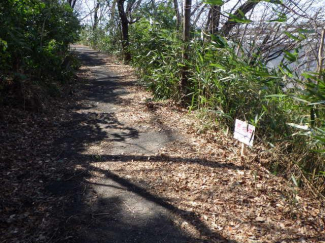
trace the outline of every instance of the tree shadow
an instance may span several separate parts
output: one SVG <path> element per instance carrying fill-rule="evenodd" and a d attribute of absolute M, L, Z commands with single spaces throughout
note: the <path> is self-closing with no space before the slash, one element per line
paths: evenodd
<path fill-rule="evenodd" d="M 160 162 L 181 163 L 185 163 L 196 164 L 207 167 L 214 168 L 227 168 L 233 170 L 244 170 L 248 168 L 244 166 L 239 166 L 232 163 L 213 161 L 201 158 L 188 158 L 176 157 L 161 155 L 156 156 L 148 155 L 113 155 L 101 154 L 96 160 L 96 162 L 103 162 L 108 163 L 117 161 L 121 163 L 125 163 L 134 161 L 141 162 Z M 79 156 L 80 161 L 91 163 L 89 162 L 93 161 L 94 155 L 83 154 Z"/>
<path fill-rule="evenodd" d="M 135 139 L 139 137 L 139 132 L 135 129 L 131 127 L 126 126 L 118 121 L 114 113 L 100 113 L 88 112 L 86 113 L 75 113 L 71 114 L 72 120 L 60 123 L 60 127 L 66 130 L 66 136 L 56 140 L 54 144 L 58 151 L 58 157 L 63 158 L 67 157 L 72 157 L 82 152 L 87 144 L 91 144 L 105 140 L 105 141 L 110 142 L 122 142 L 126 140 L 124 139 L 131 138 Z M 106 132 L 110 130 L 110 133 Z"/>
<path fill-rule="evenodd" d="M 102 54 L 97 51 L 92 50 L 88 48 L 86 48 L 78 47 L 78 51 L 76 52 L 75 48 L 71 50 L 76 53 L 82 61 L 84 63 L 88 66 L 90 67 L 97 66 L 104 66 L 106 63 L 106 61 L 102 58 Z"/>
<path fill-rule="evenodd" d="M 58 169 L 63 173 L 59 180 L 47 180 L 43 178 L 46 183 L 46 189 L 51 196 L 59 199 L 65 197 L 64 204 L 59 205 L 57 210 L 60 211 L 61 225 L 51 239 L 56 242 L 149 242 L 234 242 L 224 238 L 217 233 L 211 231 L 199 217 L 194 213 L 183 210 L 169 203 L 165 199 L 151 193 L 144 188 L 107 170 L 97 168 L 90 163 L 104 160 L 125 162 L 135 160 L 140 161 L 148 161 L 148 157 L 144 156 L 124 155 L 109 155 L 85 154 L 89 145 L 114 142 L 126 143 L 127 139 L 138 139 L 139 131 L 133 127 L 126 126 L 118 120 L 110 105 L 120 103 L 121 96 L 127 94 L 122 84 L 118 83 L 118 78 L 103 77 L 106 71 L 103 71 L 97 79 L 86 82 L 84 87 L 87 97 L 79 97 L 80 101 L 100 102 L 107 107 L 107 112 L 101 106 L 101 112 L 95 112 L 88 104 L 75 106 L 71 111 L 71 120 L 60 122 L 60 127 L 65 130 L 65 135 L 53 143 L 57 150 L 56 159 L 61 162 L 62 169 Z M 172 221 L 176 216 L 191 224 L 199 232 L 200 237 L 194 237 Z M 180 158 L 168 158 L 169 161 L 176 163 L 201 163 L 207 166 L 223 166 L 213 161 L 205 161 Z M 94 65 L 100 65 L 100 61 L 93 60 L 97 54 L 85 51 L 82 55 L 83 62 Z M 93 173 L 99 173 L 104 175 L 103 181 L 92 182 Z M 152 156 L 150 160 L 158 162 L 166 160 L 159 156 Z M 228 164 L 229 168 L 238 169 L 244 169 Z"/>
<path fill-rule="evenodd" d="M 123 104 L 123 96 L 128 94 L 124 87 L 130 83 L 119 82 L 119 77 L 106 75 L 103 69 L 94 80 L 88 80 L 84 86 L 86 97 L 79 98 L 82 104 L 74 107 L 71 120 L 60 124 L 66 131 L 66 136 L 60 138 L 54 144 L 58 148 L 57 159 L 64 162 L 64 174 L 59 181 L 47 181 L 47 189 L 50 194 L 58 199 L 63 197 L 67 198 L 64 205 L 60 205 L 62 225 L 51 238 L 58 242 L 177 242 L 237 242 L 224 237 L 213 230 L 202 220 L 198 214 L 180 208 L 171 203 L 169 198 L 164 198 L 150 192 L 142 183 L 138 184 L 111 171 L 100 167 L 101 162 L 109 163 L 114 162 L 125 163 L 135 161 L 139 163 L 148 162 L 190 163 L 211 168 L 226 168 L 232 170 L 245 170 L 247 167 L 221 161 L 214 161 L 198 158 L 188 158 L 169 156 L 122 154 L 97 154 L 89 152 L 86 148 L 90 145 L 99 144 L 103 142 L 119 142 L 129 146 L 128 139 L 138 139 L 140 133 L 136 128 L 125 125 L 118 120 L 112 109 L 114 104 Z M 192 237 L 183 227 L 172 223 L 175 218 L 188 223 L 198 232 L 200 236 Z M 172 138 L 171 129 L 159 121 L 159 116 L 154 115 L 152 122 L 158 122 L 160 128 L 168 133 L 167 137 Z M 267 224 L 252 220 L 251 226 L 260 228 L 267 232 L 271 228 Z M 94 102 L 99 102 L 107 107 L 101 107 L 100 112 L 94 112 L 97 106 Z M 273 224 L 272 231 L 279 232 L 284 231 Z M 85 62 L 91 61 L 97 55 L 93 54 Z M 95 175 L 99 175 L 95 182 L 90 179 Z M 92 165 L 95 161 L 98 166 Z M 139 204 L 143 206 L 140 211 Z M 308 241 L 307 237 L 303 238 Z"/>
<path fill-rule="evenodd" d="M 107 238 L 111 242 L 212 242 L 214 238 L 221 242 L 234 242 L 223 238 L 217 233 L 210 230 L 201 220 L 198 215 L 178 208 L 169 203 L 164 199 L 150 193 L 145 189 L 109 171 L 96 168 L 90 163 L 97 162 L 120 161 L 121 163 L 133 161 L 148 162 L 148 156 L 134 155 L 108 155 L 84 154 L 87 145 L 99 143 L 103 141 L 122 142 L 129 138 L 137 138 L 140 134 L 135 128 L 129 127 L 119 122 L 114 113 L 97 113 L 90 112 L 81 114 L 77 113 L 72 114 L 73 120 L 61 123 L 61 127 L 66 129 L 66 135 L 53 143 L 58 150 L 57 160 L 62 162 L 66 166 L 63 170 L 64 174 L 59 181 L 47 181 L 46 189 L 52 196 L 58 198 L 65 197 L 69 198 L 63 206 L 64 210 L 62 216 L 64 223 L 53 238 L 60 242 L 107 242 Z M 99 195 L 93 190 L 94 186 L 108 187 L 132 193 L 131 198 L 135 197 L 141 200 L 148 201 L 170 213 L 158 213 L 154 215 L 148 215 L 146 222 L 137 222 L 138 218 L 124 219 L 128 213 L 124 210 L 123 217 L 119 214 L 125 206 L 123 202 L 124 198 L 115 197 L 116 191 L 111 197 Z M 219 163 L 214 161 L 176 157 L 150 156 L 149 161 L 154 162 L 166 161 L 174 163 L 195 163 L 213 168 L 222 167 L 242 171 L 244 167 L 228 163 Z M 200 239 L 191 237 L 181 228 L 173 224 L 172 219 L 166 215 L 174 214 L 194 226 L 201 235 Z M 91 177 L 91 172 L 98 172 L 104 174 L 107 179 L 114 181 L 118 185 L 106 185 L 102 183 L 90 183 L 86 180 Z M 107 130 L 118 130 L 110 135 Z M 79 166 L 85 170 L 75 170 Z M 212 240 L 205 241 L 204 238 L 208 238 Z M 97 206 L 102 204 L 106 206 Z"/>
<path fill-rule="evenodd" d="M 97 242 L 110 242 L 114 243 L 129 242 L 150 243 L 155 242 L 159 243 L 168 242 L 176 243 L 180 242 L 190 242 L 191 238 L 185 235 L 182 230 L 176 228 L 168 217 L 161 213 L 152 214 L 152 213 L 143 212 L 140 217 L 130 210 L 127 215 L 124 211 L 129 210 L 125 205 L 124 198 L 117 196 L 116 197 L 104 198 L 100 198 L 92 205 L 88 207 L 80 208 L 73 213 L 75 213 L 68 218 L 67 223 L 71 229 L 71 230 L 76 229 L 75 225 L 78 225 L 77 229 L 78 233 L 77 237 L 75 238 L 76 242 L 86 243 Z"/>
<path fill-rule="evenodd" d="M 92 165 L 84 160 L 82 160 L 83 169 L 80 171 L 74 171 L 72 176 L 68 171 L 61 181 L 57 181 L 48 183 L 47 189 L 53 196 L 60 197 L 69 195 L 69 199 L 64 208 L 64 216 L 65 222 L 60 230 L 59 234 L 65 237 L 58 237 L 57 242 L 65 242 L 69 239 L 73 242 L 142 242 L 228 242 L 235 243 L 235 241 L 224 238 L 216 232 L 213 232 L 200 218 L 200 216 L 190 211 L 183 210 L 171 204 L 165 199 L 151 193 L 144 188 L 108 170 L 101 169 Z M 174 216 L 178 218 L 194 227 L 200 236 L 199 238 L 190 236 L 187 231 L 173 223 Z M 101 174 L 105 175 L 104 183 L 94 183 L 87 181 L 93 172 L 97 172 Z M 135 204 L 142 204 L 144 212 L 139 212 L 135 213 L 125 202 L 133 199 Z M 99 190 L 94 190 L 95 187 L 106 188 Z"/>
<path fill-rule="evenodd" d="M 209 242 L 216 240 L 219 242 L 225 241 L 226 242 L 231 242 L 235 243 L 235 241 L 226 240 L 217 233 L 210 230 L 207 226 L 194 212 L 183 210 L 171 204 L 162 198 L 152 194 L 145 189 L 133 183 L 126 179 L 125 179 L 110 171 L 100 169 L 96 167 L 90 166 L 89 169 L 95 171 L 102 173 L 106 176 L 106 178 L 110 179 L 122 186 L 127 190 L 132 192 L 151 202 L 152 202 L 166 209 L 180 217 L 186 222 L 189 222 L 193 226 L 199 231 L 202 238 L 207 238 L 211 240 Z M 151 242 L 160 242 L 158 241 L 148 241 Z M 199 242 L 201 240 L 195 239 Z M 177 242 L 179 241 L 174 241 Z"/>

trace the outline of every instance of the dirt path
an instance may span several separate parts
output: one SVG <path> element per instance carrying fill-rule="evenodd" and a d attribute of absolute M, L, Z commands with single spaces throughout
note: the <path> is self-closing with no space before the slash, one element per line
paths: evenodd
<path fill-rule="evenodd" d="M 197 119 L 189 117 L 186 111 L 164 102 L 153 102 L 150 98 L 150 94 L 137 87 L 131 68 L 120 64 L 112 58 L 83 46 L 73 46 L 83 62 L 79 75 L 86 83 L 77 91 L 77 102 L 69 108 L 73 118 L 64 126 L 69 134 L 54 142 L 59 151 L 58 161 L 62 161 L 67 172 L 62 179 L 48 183 L 47 190 L 59 198 L 70 194 L 70 199 L 63 205 L 65 218 L 60 230 L 61 242 L 171 242 L 324 242 L 324 205 L 309 197 L 281 178 L 272 175 L 260 165 L 265 153 L 261 151 L 256 155 L 252 150 L 244 160 L 238 156 L 236 144 L 220 132 L 205 132 L 206 128 L 198 129 Z"/>
<path fill-rule="evenodd" d="M 144 96 L 141 100 L 135 100 L 136 90 L 132 89 L 135 84 L 135 80 L 128 67 L 114 63 L 105 55 L 82 46 L 74 46 L 75 50 L 82 61 L 86 87 L 81 90 L 79 105 L 73 109 L 75 122 L 79 124 L 84 122 L 84 126 L 71 126 L 70 135 L 57 141 L 62 150 L 60 157 L 62 161 L 75 161 L 76 169 L 68 180 L 51 183 L 48 188 L 52 193 L 57 194 L 75 193 L 74 200 L 66 212 L 67 217 L 66 230 L 70 232 L 75 231 L 73 235 L 67 235 L 62 241 L 69 240 L 79 242 L 176 242 L 200 242 L 201 240 L 195 239 L 174 223 L 175 219 L 181 217 L 195 219 L 191 213 L 178 209 L 167 202 L 164 198 L 160 198 L 148 192 L 145 184 L 135 184 L 128 180 L 118 176 L 110 164 L 115 162 L 129 166 L 125 163 L 141 159 L 150 162 L 152 155 L 157 161 L 159 151 L 168 144 L 182 137 L 171 129 L 162 127 L 158 120 L 148 111 L 142 115 L 150 122 L 133 121 L 135 113 L 139 113 L 131 103 L 142 103 L 143 110 L 147 108 Z M 209 233 L 209 229 L 202 224 L 201 228 Z"/>

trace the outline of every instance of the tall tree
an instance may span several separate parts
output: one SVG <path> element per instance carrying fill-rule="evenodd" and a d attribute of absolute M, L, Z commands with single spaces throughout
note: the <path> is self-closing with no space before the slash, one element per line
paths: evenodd
<path fill-rule="evenodd" d="M 124 62 L 127 63 L 131 60 L 131 55 L 129 49 L 129 23 L 126 12 L 124 6 L 125 0 L 118 0 L 118 3 L 117 1 L 119 15 L 121 22 L 122 40 L 122 45 L 124 58 Z"/>
<path fill-rule="evenodd" d="M 248 0 L 238 8 L 234 13 L 230 15 L 228 19 L 221 29 L 221 31 L 220 31 L 224 36 L 228 36 L 233 28 L 240 23 L 239 22 L 234 20 L 237 19 L 243 19 L 247 13 L 253 9 L 261 0 Z"/>
<path fill-rule="evenodd" d="M 68 2 L 68 3 L 73 10 L 75 6 L 75 5 L 77 1 L 78 0 L 67 0 Z"/>
<path fill-rule="evenodd" d="M 209 13 L 210 21 L 209 32 L 212 34 L 214 34 L 218 32 L 219 31 L 219 27 L 221 14 L 221 6 L 219 5 L 211 5 L 210 11 Z"/>
<path fill-rule="evenodd" d="M 100 3 L 98 0 L 96 3 L 95 1 L 94 16 L 93 30 L 94 32 L 97 28 L 99 23 L 99 19 L 98 12 L 100 7 Z"/>
<path fill-rule="evenodd" d="M 125 0 L 117 0 L 117 3 L 119 15 L 121 23 L 122 41 L 123 54 L 124 58 L 124 62 L 127 63 L 131 60 L 131 54 L 129 50 L 129 25 L 132 24 L 136 23 L 139 19 L 139 18 L 132 19 L 132 12 L 134 12 L 140 6 L 141 2 L 141 0 L 128 0 L 126 6 L 125 5 Z"/>
<path fill-rule="evenodd" d="M 175 12 L 176 18 L 176 23 L 177 29 L 180 29 L 181 21 L 181 16 L 179 11 L 178 2 L 177 0 L 173 0 Z"/>

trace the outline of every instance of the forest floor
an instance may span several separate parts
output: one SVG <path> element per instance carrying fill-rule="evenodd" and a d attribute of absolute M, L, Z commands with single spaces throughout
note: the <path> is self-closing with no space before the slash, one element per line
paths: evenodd
<path fill-rule="evenodd" d="M 1 186 L 0 191 L 0 242 L 122 242 L 158 242 L 253 242 L 325 242 L 325 204 L 284 178 L 271 174 L 263 165 L 268 158 L 268 152 L 261 147 L 248 151 L 245 157 L 239 156 L 240 145 L 230 136 L 226 136 L 224 131 L 216 129 L 207 129 L 194 112 L 189 112 L 170 101 L 153 101 L 151 94 L 137 84 L 137 79 L 131 67 L 121 64 L 115 58 L 76 44 L 73 48 L 79 56 L 83 64 L 78 73 L 78 81 L 72 88 L 70 98 L 57 104 L 50 112 L 37 114 L 15 108 L 4 108 L 0 129 Z"/>

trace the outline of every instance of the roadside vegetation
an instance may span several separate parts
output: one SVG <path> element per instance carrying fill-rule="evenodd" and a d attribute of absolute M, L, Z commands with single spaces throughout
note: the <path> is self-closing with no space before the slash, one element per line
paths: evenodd
<path fill-rule="evenodd" d="M 69 4 L 59 0 L 5 0 L 0 2 L 0 145 L 0 232 L 0 242 L 54 242 L 53 238 L 58 238 L 58 227 L 61 214 L 57 208 L 63 208 L 64 201 L 62 197 L 58 199 L 46 191 L 47 182 L 60 180 L 63 172 L 57 158 L 58 148 L 53 142 L 61 137 L 64 129 L 59 125 L 71 115 L 67 110 L 75 77 L 75 72 L 80 63 L 70 49 L 70 44 L 78 40 L 80 27 L 78 18 Z"/>
<path fill-rule="evenodd" d="M 198 110 L 203 121 L 209 129 L 233 131 L 235 119 L 245 120 L 257 127 L 256 139 L 272 154 L 266 164 L 273 173 L 284 175 L 296 185 L 308 187 L 314 195 L 325 194 L 325 110 L 325 74 L 323 69 L 324 51 L 324 17 L 322 13 L 323 5 L 316 1 L 239 1 L 225 1 L 213 0 L 205 2 L 187 0 L 182 7 L 178 1 L 158 1 L 150 2 L 116 0 L 110 4 L 98 0 L 90 14 L 91 21 L 82 28 L 82 42 L 100 50 L 120 55 L 126 63 L 131 63 L 136 69 L 142 84 L 152 91 L 157 99 L 172 99 L 192 110 Z"/>
<path fill-rule="evenodd" d="M 7 0 L 0 3 L 0 105 L 14 105 L 17 107 L 26 109 L 45 110 L 48 97 L 60 95 L 60 88 L 62 84 L 67 83 L 73 78 L 75 69 L 78 65 L 77 61 L 69 51 L 69 45 L 78 39 L 79 21 L 69 5 L 56 0 L 37 1 L 25 0 Z"/>
<path fill-rule="evenodd" d="M 167 230 L 194 237 L 192 242 L 299 242 L 320 242 L 324 240 L 325 154 L 325 29 L 325 4 L 323 0 L 150 0 L 2 0 L 0 7 L 0 242 L 88 242 L 143 240 L 149 242 L 157 236 L 164 241 L 168 238 L 178 241 Z M 254 147 L 247 149 L 245 158 L 239 152 L 239 143 L 232 136 L 236 119 L 244 120 L 256 127 Z M 78 42 L 91 47 L 72 45 Z M 137 81 L 148 90 L 135 85 Z"/>

